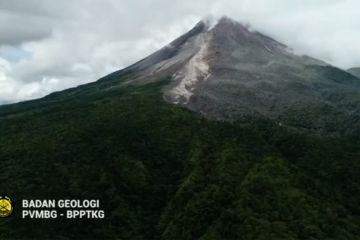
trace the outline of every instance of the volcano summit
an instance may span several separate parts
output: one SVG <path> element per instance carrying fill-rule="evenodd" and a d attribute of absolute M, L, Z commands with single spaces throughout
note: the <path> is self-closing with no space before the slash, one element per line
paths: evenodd
<path fill-rule="evenodd" d="M 319 129 L 323 131 L 328 131 L 336 125 L 348 126 L 354 118 L 359 119 L 360 97 L 360 83 L 359 79 L 344 71 L 319 60 L 306 56 L 299 56 L 286 46 L 267 36 L 252 30 L 229 18 L 224 17 L 214 24 L 204 21 L 199 22 L 194 28 L 165 47 L 130 67 L 115 74 L 120 75 L 124 72 L 130 71 L 134 73 L 134 77 L 131 81 L 143 82 L 147 79 L 161 79 L 168 76 L 171 80 L 170 85 L 164 88 L 164 99 L 169 102 L 182 105 L 194 111 L 199 112 L 210 118 L 223 119 L 232 121 L 241 119 L 247 116 L 259 116 L 273 119 L 279 123 L 299 128 L 312 129 Z"/>

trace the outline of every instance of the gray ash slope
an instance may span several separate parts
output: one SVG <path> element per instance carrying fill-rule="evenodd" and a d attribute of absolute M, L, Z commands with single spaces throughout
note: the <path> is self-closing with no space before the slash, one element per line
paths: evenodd
<path fill-rule="evenodd" d="M 348 72 L 357 77 L 360 78 L 360 67 L 356 68 L 351 68 L 347 70 Z"/>
<path fill-rule="evenodd" d="M 199 112 L 210 118 L 234 121 L 243 119 L 249 116 L 260 116 L 275 120 L 280 124 L 300 128 L 332 131 L 341 128 L 348 129 L 355 125 L 359 125 L 360 105 L 360 80 L 347 72 L 316 59 L 306 56 L 299 56 L 286 46 L 269 37 L 254 31 L 231 19 L 224 17 L 214 24 L 206 21 L 201 21 L 190 31 L 153 54 L 125 69 L 135 73 L 135 81 L 146 81 L 146 79 L 157 79 L 167 77 L 171 77 L 171 83 L 164 90 L 164 99 L 169 102 L 182 105 L 194 111 Z"/>

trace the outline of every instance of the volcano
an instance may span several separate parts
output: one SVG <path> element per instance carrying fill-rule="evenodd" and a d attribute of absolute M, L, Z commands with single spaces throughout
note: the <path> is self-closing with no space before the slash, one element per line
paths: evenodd
<path fill-rule="evenodd" d="M 141 239 L 145 240 L 196 239 L 360 239 L 360 177 L 360 81 L 355 75 L 308 56 L 298 55 L 287 46 L 232 19 L 224 17 L 215 22 L 201 21 L 191 30 L 158 51 L 131 66 L 104 77 L 95 82 L 51 94 L 44 98 L 0 107 L 0 195 L 9 197 L 14 203 L 14 211 L 8 219 L 0 219 L 0 239 Z M 95 200 L 104 217 L 100 219 L 69 219 L 64 212 L 73 209 L 45 209 L 58 211 L 52 219 L 31 219 L 22 217 L 23 200 Z"/>
<path fill-rule="evenodd" d="M 132 81 L 145 82 L 149 79 L 171 78 L 170 84 L 163 90 L 164 99 L 168 102 L 184 106 L 211 118 L 234 121 L 249 116 L 259 116 L 273 119 L 279 123 L 299 128 L 329 130 L 334 129 L 334 125 L 339 124 L 338 116 L 341 115 L 344 121 L 341 125 L 348 126 L 353 118 L 359 118 L 360 98 L 360 80 L 347 72 L 316 59 L 306 56 L 297 55 L 287 46 L 271 38 L 249 28 L 227 17 L 223 17 L 215 23 L 208 21 L 201 21 L 190 31 L 172 42 L 160 50 L 126 69 L 115 74 L 121 75 L 125 71 L 130 71 L 134 73 Z"/>

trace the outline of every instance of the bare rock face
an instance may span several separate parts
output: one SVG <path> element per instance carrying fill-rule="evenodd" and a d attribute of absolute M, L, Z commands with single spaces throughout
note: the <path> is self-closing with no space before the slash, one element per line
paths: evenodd
<path fill-rule="evenodd" d="M 234 121 L 250 116 L 260 116 L 276 120 L 278 123 L 299 128 L 324 129 L 334 129 L 350 123 L 347 119 L 352 119 L 350 124 L 358 124 L 360 112 L 360 80 L 347 72 L 310 57 L 297 55 L 285 45 L 256 31 L 252 31 L 234 20 L 224 17 L 214 24 L 202 20 L 190 31 L 153 54 L 128 68 L 136 74 L 135 81 L 150 79 L 171 78 L 171 82 L 164 90 L 164 99 L 169 102 L 182 105 L 194 111 L 199 112 L 210 118 Z"/>

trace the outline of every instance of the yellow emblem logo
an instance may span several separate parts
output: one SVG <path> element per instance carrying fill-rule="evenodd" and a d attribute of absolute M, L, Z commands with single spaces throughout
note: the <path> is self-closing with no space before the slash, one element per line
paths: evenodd
<path fill-rule="evenodd" d="M 0 217 L 4 218 L 10 216 L 13 211 L 13 207 L 10 198 L 6 197 L 1 197 L 0 195 Z"/>

